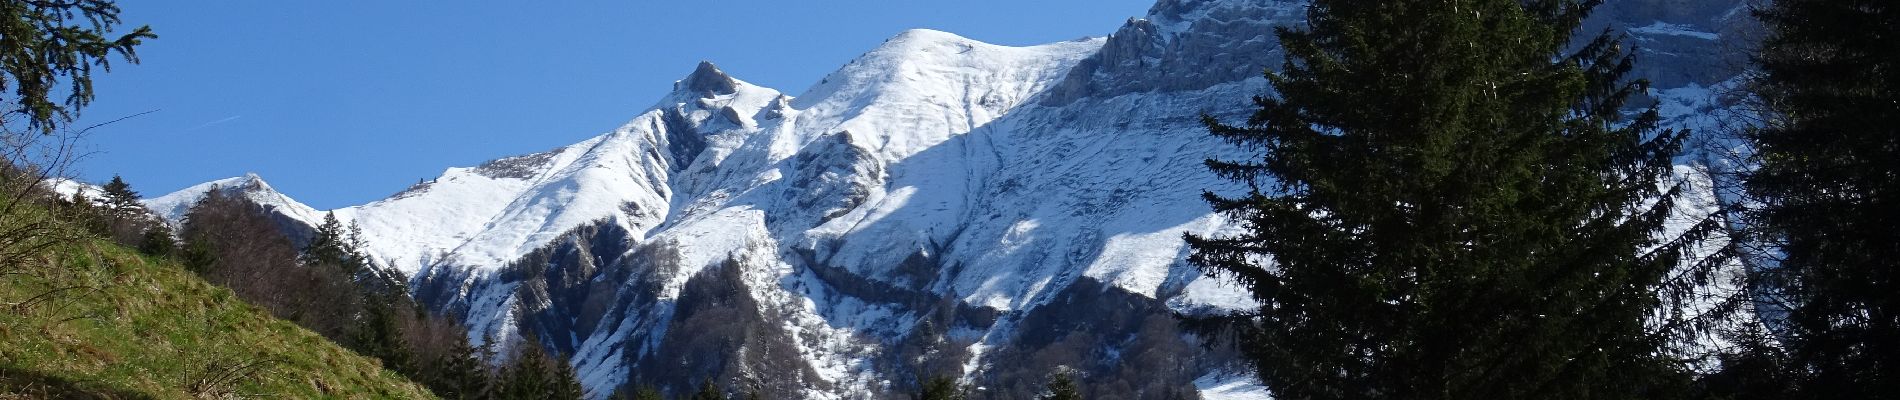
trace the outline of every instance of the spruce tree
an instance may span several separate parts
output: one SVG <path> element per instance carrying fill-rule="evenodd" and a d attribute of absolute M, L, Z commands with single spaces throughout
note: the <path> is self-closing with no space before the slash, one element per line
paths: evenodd
<path fill-rule="evenodd" d="M 176 239 L 173 238 L 171 230 L 168 226 L 162 223 L 152 223 L 144 233 L 139 249 L 142 253 L 157 257 L 169 257 L 176 251 L 177 245 Z"/>
<path fill-rule="evenodd" d="M 111 0 L 49 1 L 5 0 L 0 2 L 0 29 L 0 79 L 0 89 L 11 95 L 2 103 L 8 124 L 16 121 L 15 116 L 24 117 L 29 132 L 52 133 L 72 120 L 77 112 L 90 103 L 94 96 L 91 73 L 95 67 L 109 71 L 111 56 L 116 53 L 129 63 L 139 63 L 134 49 L 145 40 L 157 37 L 147 25 L 115 37 L 111 33 L 121 22 L 117 5 Z M 14 127 L 6 127 L 0 134 L 12 135 Z M 66 97 L 60 101 L 53 97 L 62 94 Z"/>
<path fill-rule="evenodd" d="M 201 235 L 193 235 L 187 237 L 179 251 L 179 261 L 187 270 L 202 276 L 210 276 L 218 261 L 216 255 L 209 242 Z"/>
<path fill-rule="evenodd" d="M 107 218 L 102 205 L 87 197 L 83 190 L 74 192 L 71 197 L 61 204 L 71 221 L 91 233 L 102 235 L 111 235 L 110 226 L 111 220 Z"/>
<path fill-rule="evenodd" d="M 122 219 L 143 215 L 144 208 L 140 200 L 140 195 L 126 182 L 118 175 L 114 175 L 108 183 L 102 186 L 104 204 L 110 214 L 116 219 Z"/>
<path fill-rule="evenodd" d="M 715 385 L 711 379 L 707 379 L 702 382 L 699 388 L 690 398 L 690 400 L 726 400 L 725 394 Z"/>
<path fill-rule="evenodd" d="M 402 311 L 393 306 L 393 301 L 387 297 L 368 292 L 364 294 L 362 315 L 358 319 L 358 326 L 354 328 L 352 341 L 357 352 L 382 360 L 386 368 L 411 376 L 416 374 L 414 359 L 404 335 L 397 313 Z"/>
<path fill-rule="evenodd" d="M 633 390 L 629 396 L 625 399 L 632 400 L 662 400 L 665 398 L 658 389 L 652 386 L 642 385 Z"/>
<path fill-rule="evenodd" d="M 955 380 L 948 377 L 940 376 L 931 379 L 922 385 L 920 393 L 915 397 L 920 400 L 963 400 L 965 397 L 961 389 L 956 384 Z"/>
<path fill-rule="evenodd" d="M 184 241 L 180 256 L 181 263 L 189 270 L 201 276 L 209 278 L 219 273 L 218 269 L 220 262 L 217 249 L 212 238 L 224 226 L 206 226 L 213 225 L 209 220 L 216 220 L 229 202 L 226 194 L 214 187 L 201 199 L 192 205 L 180 234 Z"/>
<path fill-rule="evenodd" d="M 538 343 L 524 341 L 516 344 L 516 349 L 508 365 L 499 373 L 497 399 L 538 399 L 552 389 L 550 374 L 543 363 L 542 354 Z"/>
<path fill-rule="evenodd" d="M 1040 400 L 1081 400 L 1082 398 L 1077 387 L 1069 373 L 1064 372 L 1054 374 L 1044 393 L 1037 398 Z"/>
<path fill-rule="evenodd" d="M 487 368 L 481 359 L 477 349 L 470 344 L 465 335 L 455 334 L 449 338 L 450 342 L 449 347 L 434 364 L 433 382 L 429 385 L 434 393 L 445 399 L 478 399 L 483 397 L 484 389 L 490 379 Z"/>
<path fill-rule="evenodd" d="M 585 398 L 585 389 L 578 380 L 577 372 L 570 363 L 558 357 L 545 358 L 545 363 L 552 366 L 550 391 L 547 398 L 552 399 L 568 399 L 579 400 Z"/>
<path fill-rule="evenodd" d="M 496 338 L 492 334 L 484 336 L 482 345 L 476 347 L 476 355 L 480 362 L 482 374 L 488 377 L 483 384 L 478 397 L 488 399 L 499 398 L 504 378 L 502 370 L 498 369 L 500 362 L 498 353 L 496 349 Z"/>
<path fill-rule="evenodd" d="M 1241 196 L 1205 195 L 1215 209 L 1234 218 L 1245 230 L 1222 237 L 1188 236 L 1192 263 L 1212 275 L 1232 279 L 1247 289 L 1261 306 L 1235 327 L 1242 351 L 1275 397 L 1306 399 L 1644 398 L 1664 395 L 1684 378 L 1657 325 L 1645 319 L 1662 305 L 1657 293 L 1687 244 L 1721 226 L 1708 220 L 1667 243 L 1656 241 L 1678 189 L 1666 183 L 1683 135 L 1659 128 L 1654 107 L 1623 120 L 1624 101 L 1647 84 L 1623 79 L 1633 63 L 1616 38 L 1605 34 L 1573 48 L 1572 35 L 1596 1 L 1525 2 L 1514 0 L 1401 1 L 1315 0 L 1306 27 L 1277 29 L 1288 58 L 1282 72 L 1267 75 L 1278 96 L 1259 96 L 1247 124 L 1234 127 L 1204 116 L 1215 137 L 1262 154 L 1251 160 L 1208 160 L 1214 173 L 1252 188 Z"/>
<path fill-rule="evenodd" d="M 539 341 L 529 334 L 522 341 L 516 344 L 514 354 L 509 364 L 501 374 L 497 398 L 506 399 L 557 399 L 561 400 L 580 399 L 585 395 L 573 369 L 563 360 L 551 356 L 542 350 Z"/>
<path fill-rule="evenodd" d="M 339 267 L 347 274 L 354 276 L 362 270 L 361 258 L 355 245 L 355 241 L 333 213 L 328 213 L 317 227 L 309 241 L 302 250 L 299 261 L 307 265 L 331 265 Z"/>
<path fill-rule="evenodd" d="M 609 396 L 608 399 L 617 400 L 665 400 L 665 396 L 656 387 L 649 385 L 636 385 L 631 382 L 622 386 Z"/>
<path fill-rule="evenodd" d="M 1775 381 L 1756 383 L 1769 388 L 1791 384 L 1799 399 L 1889 398 L 1900 395 L 1900 228 L 1900 146 L 1900 3 L 1875 0 L 1778 0 L 1756 14 L 1770 30 L 1756 57 L 1760 73 L 1753 89 L 1763 106 L 1765 125 L 1745 134 L 1756 150 L 1757 169 L 1745 175 L 1745 186 L 1754 206 L 1743 213 L 1758 245 L 1767 250 L 1755 270 L 1755 284 L 1766 292 L 1764 314 L 1775 320 L 1769 325 L 1780 344 L 1765 362 L 1782 366 Z"/>

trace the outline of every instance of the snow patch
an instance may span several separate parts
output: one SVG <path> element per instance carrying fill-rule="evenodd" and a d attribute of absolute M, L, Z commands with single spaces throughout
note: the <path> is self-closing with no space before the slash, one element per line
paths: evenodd
<path fill-rule="evenodd" d="M 1719 34 L 1697 30 L 1693 27 L 1689 25 L 1679 24 L 1673 24 L 1660 21 L 1656 21 L 1650 25 L 1640 27 L 1630 28 L 1629 32 L 1637 34 L 1648 35 L 1659 35 L 1689 37 L 1703 40 L 1714 41 L 1720 38 Z"/>

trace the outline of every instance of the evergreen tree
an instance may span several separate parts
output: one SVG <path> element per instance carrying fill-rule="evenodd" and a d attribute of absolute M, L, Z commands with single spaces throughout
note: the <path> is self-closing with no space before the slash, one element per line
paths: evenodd
<path fill-rule="evenodd" d="M 582 399 L 584 394 L 572 368 L 565 361 L 551 357 L 542 349 L 540 344 L 531 334 L 515 346 L 516 350 L 509 364 L 501 374 L 497 398 L 506 399 Z"/>
<path fill-rule="evenodd" d="M 539 399 L 541 395 L 549 392 L 552 385 L 550 375 L 542 365 L 541 354 L 538 343 L 524 342 L 517 343 L 515 353 L 507 366 L 503 367 L 498 377 L 498 387 L 495 399 Z"/>
<path fill-rule="evenodd" d="M 1764 107 L 1765 125 L 1745 134 L 1756 150 L 1757 169 L 1745 175 L 1745 186 L 1755 206 L 1743 213 L 1757 243 L 1767 250 L 1755 272 L 1755 284 L 1766 292 L 1766 316 L 1784 316 L 1770 325 L 1781 345 L 1758 355 L 1755 363 L 1778 364 L 1785 369 L 1774 376 L 1790 381 L 1759 382 L 1766 388 L 1791 384 L 1799 399 L 1891 398 L 1900 394 L 1900 228 L 1900 142 L 1900 4 L 1878 0 L 1778 0 L 1756 14 L 1770 30 L 1756 59 L 1761 73 L 1753 89 Z"/>
<path fill-rule="evenodd" d="M 1068 372 L 1060 372 L 1053 375 L 1044 393 L 1037 398 L 1040 400 L 1081 400 L 1082 398 L 1076 385 Z"/>
<path fill-rule="evenodd" d="M 705 379 L 702 383 L 697 391 L 690 398 L 690 400 L 726 400 L 725 394 L 715 385 L 711 379 Z"/>
<path fill-rule="evenodd" d="M 496 349 L 496 338 L 492 335 L 484 335 L 483 343 L 477 347 L 476 355 L 480 362 L 482 372 L 487 378 L 483 384 L 478 398 L 491 399 L 499 398 L 504 377 L 498 367 L 500 363 Z"/>
<path fill-rule="evenodd" d="M 50 133 L 71 120 L 77 112 L 93 99 L 91 72 L 94 66 L 109 70 L 110 55 L 117 53 L 130 63 L 139 63 L 134 50 L 144 39 L 157 38 L 148 26 L 141 26 L 128 33 L 113 38 L 111 31 L 120 23 L 118 6 L 111 0 L 42 1 L 0 0 L 0 20 L 8 21 L 0 26 L 0 89 L 10 92 L 3 112 L 9 116 L 24 116 L 30 132 Z M 57 93 L 66 95 L 63 101 L 52 99 Z M 4 133 L 13 133 L 9 126 Z"/>
<path fill-rule="evenodd" d="M 114 175 L 110 181 L 102 186 L 104 206 L 114 218 L 121 219 L 144 215 L 145 208 L 140 201 L 140 194 L 130 188 L 132 187 L 118 175 Z"/>
<path fill-rule="evenodd" d="M 919 394 L 916 398 L 920 400 L 963 400 L 965 397 L 961 389 L 956 384 L 955 380 L 948 377 L 939 376 L 931 379 L 923 385 Z"/>
<path fill-rule="evenodd" d="M 145 254 L 158 257 L 169 257 L 176 251 L 177 243 L 173 237 L 170 228 L 162 223 L 154 223 L 148 227 L 143 236 L 139 250 Z"/>
<path fill-rule="evenodd" d="M 239 203 L 215 187 L 210 190 L 188 210 L 184 226 L 180 233 L 184 241 L 181 257 L 181 262 L 188 270 L 208 278 L 220 272 L 219 249 L 214 238 L 229 231 L 230 227 L 225 223 L 233 203 Z"/>
<path fill-rule="evenodd" d="M 86 196 L 83 190 L 74 192 L 71 197 L 61 204 L 71 221 L 91 233 L 102 235 L 110 235 L 110 220 L 104 218 L 103 207 Z"/>
<path fill-rule="evenodd" d="M 120 10 L 112 0 L 78 0 L 52 1 L 0 0 L 0 61 L 0 125 L 0 265 L 7 269 L 7 276 L 37 276 L 47 272 L 14 268 L 41 256 L 44 249 L 75 244 L 82 238 L 64 230 L 57 216 L 42 213 L 42 209 L 25 204 L 41 200 L 45 181 L 54 173 L 70 165 L 77 156 L 71 147 L 84 132 L 66 128 L 94 97 L 91 78 L 94 69 L 107 70 L 115 53 L 131 64 L 138 62 L 134 49 L 145 39 L 156 37 L 149 27 L 141 26 L 126 34 L 114 36 L 113 32 L 120 24 Z M 89 229 L 99 221 L 79 221 Z"/>
<path fill-rule="evenodd" d="M 179 261 L 187 270 L 202 276 L 210 275 L 217 262 L 217 257 L 208 240 L 202 235 L 192 235 L 187 237 L 180 251 Z"/>
<path fill-rule="evenodd" d="M 577 373 L 568 361 L 558 358 L 550 358 L 545 361 L 553 367 L 551 378 L 551 390 L 546 398 L 555 399 L 572 399 L 579 400 L 585 398 L 585 389 L 578 380 Z"/>
<path fill-rule="evenodd" d="M 97 207 L 86 207 L 103 215 L 88 218 L 85 224 L 120 244 L 145 250 L 148 254 L 163 247 L 169 247 L 171 243 L 153 243 L 155 231 L 163 227 L 163 223 L 150 213 L 139 200 L 140 196 L 131 186 L 120 177 L 115 175 L 108 183 L 102 186 L 103 197 Z"/>
<path fill-rule="evenodd" d="M 363 266 L 361 257 L 355 245 L 356 239 L 352 238 L 347 230 L 335 217 L 334 213 L 328 213 L 317 227 L 311 238 L 302 250 L 299 261 L 307 265 L 333 265 L 342 268 L 345 273 L 353 276 L 360 272 Z"/>
<path fill-rule="evenodd" d="M 406 298 L 407 292 L 406 280 L 401 272 L 393 269 L 376 269 L 370 262 L 364 250 L 367 246 L 360 227 L 354 222 L 350 222 L 342 242 L 343 263 L 352 266 L 354 271 L 374 270 L 374 275 L 383 279 L 378 283 L 383 286 L 381 289 Z"/>
<path fill-rule="evenodd" d="M 1687 244 L 1721 227 L 1707 220 L 1667 243 L 1656 240 L 1678 189 L 1666 184 L 1682 133 L 1660 129 L 1654 107 L 1623 121 L 1624 100 L 1647 84 L 1623 79 L 1633 62 L 1607 33 L 1572 49 L 1572 33 L 1597 1 L 1458 0 L 1453 2 L 1317 0 L 1309 7 L 1306 27 L 1276 30 L 1289 58 L 1281 72 L 1267 74 L 1279 97 L 1256 97 L 1256 110 L 1242 127 L 1204 117 L 1213 135 L 1262 154 L 1257 160 L 1208 160 L 1213 172 L 1252 188 L 1242 197 L 1206 196 L 1215 209 L 1242 223 L 1244 232 L 1226 237 L 1188 236 L 1192 262 L 1209 274 L 1234 279 L 1262 305 L 1235 327 L 1243 354 L 1277 398 L 1322 399 L 1639 398 L 1663 396 L 1685 377 L 1668 352 L 1661 326 L 1646 319 L 1662 305 L 1658 292 Z"/>
<path fill-rule="evenodd" d="M 446 399 L 462 399 L 469 400 L 483 398 L 485 388 L 490 378 L 487 368 L 475 347 L 471 346 L 465 335 L 451 335 L 449 349 L 432 365 L 435 369 L 430 387 L 435 394 Z"/>
<path fill-rule="evenodd" d="M 399 372 L 407 376 L 414 376 L 416 372 L 413 357 L 396 313 L 401 311 L 391 305 L 395 302 L 386 296 L 381 296 L 371 293 L 365 293 L 362 314 L 359 318 L 359 324 L 353 331 L 352 341 L 357 352 L 382 360 L 386 368 Z"/>
<path fill-rule="evenodd" d="M 631 400 L 665 400 L 665 396 L 660 396 L 658 387 L 652 387 L 652 385 L 641 385 L 637 389 L 633 389 L 633 396 L 631 396 Z"/>
<path fill-rule="evenodd" d="M 665 399 L 661 392 L 655 387 L 648 385 L 641 385 L 637 387 L 632 387 L 630 392 L 621 393 L 615 398 L 622 400 L 663 400 Z"/>

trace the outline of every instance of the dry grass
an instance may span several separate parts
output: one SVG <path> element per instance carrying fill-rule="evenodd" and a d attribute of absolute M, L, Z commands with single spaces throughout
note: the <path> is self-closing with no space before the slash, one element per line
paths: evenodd
<path fill-rule="evenodd" d="M 144 257 L 104 241 L 88 241 L 59 249 L 38 261 L 48 274 L 0 276 L 0 312 L 0 398 L 81 398 L 110 399 L 172 398 L 431 398 L 426 390 L 381 367 L 377 361 L 352 353 L 317 335 L 241 301 L 228 290 L 211 285 L 173 263 Z M 58 288 L 57 294 L 28 300 Z"/>

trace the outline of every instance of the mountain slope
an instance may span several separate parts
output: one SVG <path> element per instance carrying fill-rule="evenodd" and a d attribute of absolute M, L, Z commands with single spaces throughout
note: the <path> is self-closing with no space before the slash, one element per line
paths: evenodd
<path fill-rule="evenodd" d="M 58 287 L 84 287 L 89 289 L 66 292 L 48 304 L 24 313 L 12 308 L 0 315 L 0 397 L 55 398 L 187 398 L 235 395 L 293 398 L 432 398 L 428 391 L 381 367 L 377 361 L 350 352 L 313 333 L 238 300 L 230 291 L 207 283 L 175 264 L 144 258 L 111 243 L 96 241 L 63 248 L 50 262 L 62 262 L 59 272 L 33 279 L 10 275 L 0 287 L 0 298 L 17 300 Z"/>
<path fill-rule="evenodd" d="M 927 29 L 903 32 L 842 67 L 796 98 L 732 78 L 708 63 L 699 66 L 651 109 L 610 133 L 559 149 L 455 169 L 388 199 L 334 212 L 363 226 L 374 259 L 412 275 L 417 294 L 438 311 L 464 316 L 474 338 L 511 336 L 528 329 L 574 362 L 596 397 L 627 381 L 677 388 L 715 377 L 724 385 L 816 398 L 866 398 L 909 390 L 930 376 L 953 376 L 984 389 L 982 397 L 1022 397 L 1040 387 L 1044 373 L 1060 365 L 1081 370 L 1096 398 L 1243 397 L 1260 394 L 1226 352 L 1183 335 L 1167 315 L 1246 308 L 1246 295 L 1183 264 L 1182 232 L 1210 233 L 1233 227 L 1203 204 L 1200 192 L 1243 190 L 1206 172 L 1200 161 L 1246 155 L 1207 136 L 1196 115 L 1206 109 L 1229 121 L 1268 86 L 1258 73 L 1281 62 L 1271 27 L 1299 23 L 1305 3 L 1296 1 L 1162 0 L 1146 18 L 1131 20 L 1112 36 L 1027 47 L 997 46 Z M 1662 59 L 1745 37 L 1747 23 L 1730 15 L 1740 1 L 1611 1 L 1592 23 L 1629 31 L 1640 48 Z M 1711 91 L 1739 74 L 1731 65 L 1657 62 L 1645 68 L 1665 89 L 1654 93 L 1677 125 L 1693 126 L 1727 102 Z"/>

